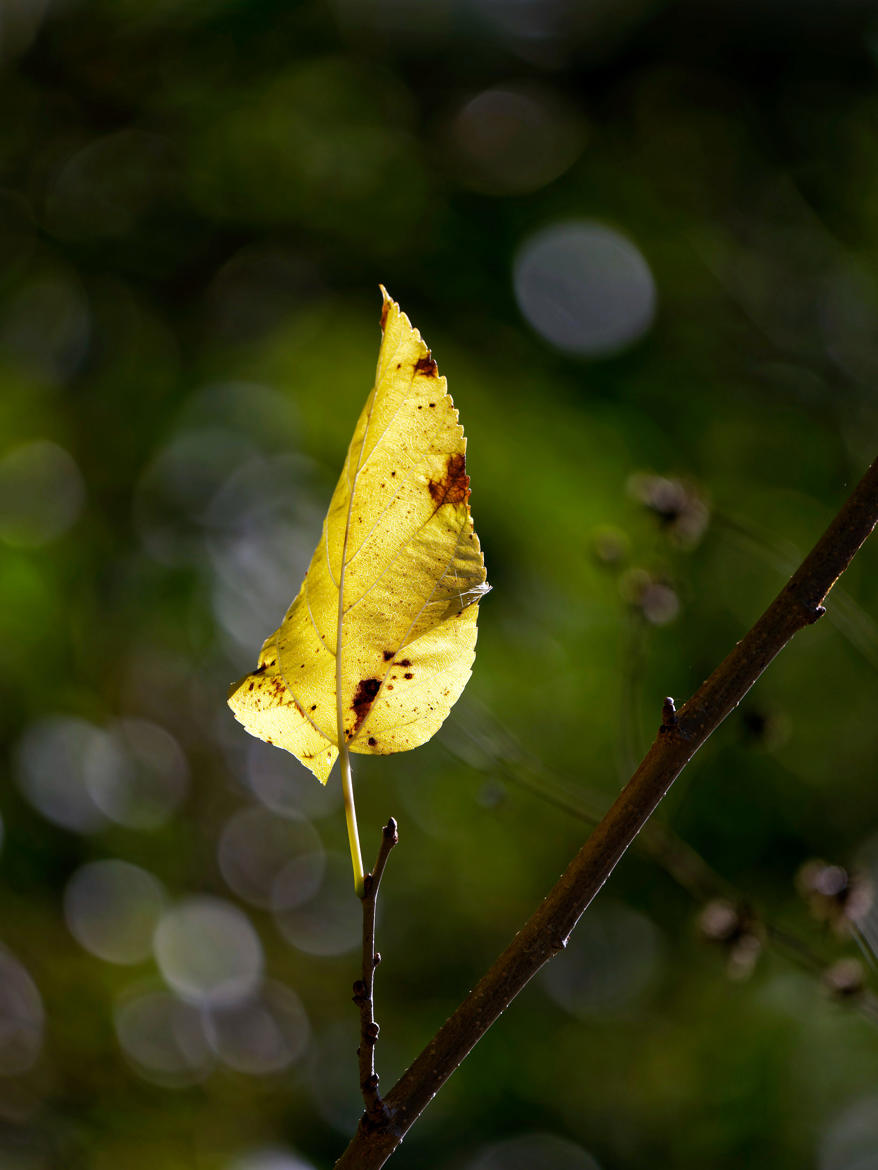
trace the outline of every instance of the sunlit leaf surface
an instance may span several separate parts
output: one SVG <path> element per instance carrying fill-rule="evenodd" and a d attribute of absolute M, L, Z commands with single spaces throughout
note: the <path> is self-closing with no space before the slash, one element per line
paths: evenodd
<path fill-rule="evenodd" d="M 264 642 L 256 669 L 233 686 L 228 703 L 248 731 L 291 752 L 325 784 L 337 756 L 340 735 L 355 753 L 387 754 L 420 746 L 436 732 L 468 681 L 475 651 L 478 602 L 489 588 L 468 502 L 470 492 L 465 460 L 466 441 L 446 385 L 424 341 L 384 291 L 382 338 L 374 386 L 358 421 L 315 553 L 300 590 L 278 630 Z"/>

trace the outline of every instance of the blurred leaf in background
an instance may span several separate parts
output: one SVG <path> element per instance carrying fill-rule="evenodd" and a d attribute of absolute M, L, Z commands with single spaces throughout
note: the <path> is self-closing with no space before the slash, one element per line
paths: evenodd
<path fill-rule="evenodd" d="M 360 906 L 350 892 L 339 788 L 320 789 L 297 763 L 240 734 L 223 698 L 301 579 L 373 367 L 379 282 L 389 286 L 433 345 L 466 420 L 479 529 L 494 584 L 471 686 L 436 740 L 411 755 L 362 762 L 360 824 L 367 856 L 391 813 L 402 835 L 382 896 L 379 1071 L 391 1084 L 548 888 L 649 742 L 666 693 L 684 699 L 753 621 L 875 453 L 878 359 L 878 14 L 872 5 L 678 0 L 207 0 L 6 0 L 0 12 L 0 608 L 5 780 L 0 797 L 0 1163 L 13 1169 L 306 1170 L 330 1166 L 357 1122 L 356 1013 L 350 1003 Z M 539 1165 L 565 1170 L 726 1165 L 853 1170 L 875 1155 L 877 1034 L 867 1008 L 878 919 L 865 900 L 839 933 L 796 878 L 816 858 L 865 890 L 878 870 L 878 795 L 875 790 L 878 549 L 866 547 L 823 623 L 790 647 L 690 768 L 561 956 L 480 1044 L 395 1155 L 398 1166 L 458 1170 Z M 860 956 L 862 984 L 836 966 Z"/>

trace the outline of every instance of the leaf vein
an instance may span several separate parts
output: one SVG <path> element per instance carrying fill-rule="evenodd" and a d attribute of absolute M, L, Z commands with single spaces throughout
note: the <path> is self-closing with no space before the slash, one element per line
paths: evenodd
<path fill-rule="evenodd" d="M 309 576 L 305 576 L 304 589 L 305 597 L 309 618 L 316 634 L 323 647 L 334 657 L 336 656 L 327 643 L 323 635 L 319 629 L 313 615 L 310 600 L 310 593 Z"/>
<path fill-rule="evenodd" d="M 436 591 L 448 572 L 449 567 L 457 552 L 460 545 L 462 535 L 467 525 L 466 519 L 458 533 L 458 537 L 453 550 L 449 556 L 442 574 L 438 578 L 433 590 L 412 620 L 404 637 L 402 645 L 396 652 L 397 655 L 401 649 L 408 644 L 405 640 L 411 632 L 421 615 L 430 603 Z M 356 735 L 348 742 L 353 742 L 361 737 L 375 708 L 375 703 L 380 695 L 386 681 L 393 666 L 392 660 L 379 683 L 369 711 L 361 723 Z"/>
<path fill-rule="evenodd" d="M 385 575 L 392 569 L 396 562 L 415 540 L 420 532 L 430 524 L 438 510 L 438 506 L 400 545 L 396 552 L 379 575 L 344 612 L 346 616 L 377 587 Z M 429 603 L 436 589 L 447 574 L 451 559 L 448 560 L 441 576 L 437 581 L 433 591 L 425 601 L 415 620 Z M 466 526 L 465 520 L 450 558 L 456 554 L 460 545 L 460 539 L 461 533 Z"/>
<path fill-rule="evenodd" d="M 426 452 L 421 458 L 411 463 L 407 474 L 401 481 L 385 507 L 376 518 L 372 527 L 362 540 L 359 546 L 345 563 L 350 566 L 368 542 L 379 523 L 392 506 L 396 499 L 402 486 L 411 480 L 413 471 L 428 458 L 429 452 Z M 420 529 L 416 529 L 402 544 L 399 549 L 400 553 Z M 346 612 L 353 608 L 352 604 Z"/>

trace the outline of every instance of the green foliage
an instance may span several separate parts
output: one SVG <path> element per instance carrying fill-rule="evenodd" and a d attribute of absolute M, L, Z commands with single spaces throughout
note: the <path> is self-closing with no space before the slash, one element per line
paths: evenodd
<path fill-rule="evenodd" d="M 536 20 L 558 21 L 531 39 L 495 5 L 341 3 L 92 3 L 11 7 L 0 25 L 0 99 L 9 116 L 0 139 L 0 619 L 8 780 L 0 800 L 0 1016 L 11 988 L 33 1027 L 0 1049 L 0 1162 L 19 1170 L 55 1167 L 257 1170 L 254 1151 L 276 1146 L 322 1168 L 340 1151 L 359 1114 L 354 1006 L 358 907 L 350 892 L 341 797 L 266 745 L 246 742 L 222 699 L 302 577 L 373 366 L 377 282 L 385 282 L 432 344 L 465 415 L 476 518 L 495 590 L 484 608 L 475 677 L 440 735 L 415 753 L 359 763 L 359 820 L 368 860 L 391 813 L 402 837 L 382 890 L 378 1000 L 382 1088 L 392 1081 L 539 900 L 652 737 L 666 693 L 684 699 L 758 615 L 874 454 L 876 361 L 874 31 L 844 6 L 826 6 L 800 22 L 789 14 L 620 4 L 590 25 L 573 5 L 522 6 Z M 860 1010 L 825 993 L 820 972 L 856 951 L 845 914 L 828 924 L 796 890 L 796 872 L 812 857 L 867 873 L 877 866 L 875 781 L 876 548 L 866 546 L 825 621 L 795 641 L 683 776 L 658 816 L 733 889 L 677 881 L 668 848 L 644 842 L 629 855 L 557 964 L 498 1023 L 413 1130 L 394 1163 L 426 1170 L 475 1167 L 484 1147 L 538 1131 L 564 1138 L 603 1167 L 853 1167 L 858 1118 L 869 1117 L 878 1035 Z M 521 254 L 543 227 L 580 222 L 612 248 L 627 239 L 648 266 L 640 330 L 614 348 L 556 350 L 522 313 Z M 166 911 L 185 911 L 198 954 L 153 944 L 150 903 L 88 865 L 113 858 L 138 866 L 160 882 Z M 743 970 L 730 935 L 706 943 L 695 926 L 707 902 L 741 896 L 761 953 Z M 773 941 L 764 924 L 795 934 L 818 960 L 813 971 Z M 201 978 L 200 1005 L 179 998 L 191 978 Z M 261 1034 L 245 997 L 261 994 Z"/>

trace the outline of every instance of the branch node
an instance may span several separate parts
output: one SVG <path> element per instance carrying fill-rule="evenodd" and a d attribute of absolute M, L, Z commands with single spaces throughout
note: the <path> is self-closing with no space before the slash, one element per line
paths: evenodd
<path fill-rule="evenodd" d="M 375 1100 L 368 1105 L 361 1121 L 361 1128 L 364 1133 L 391 1132 L 398 1140 L 395 1144 L 402 1140 L 405 1131 L 398 1132 L 399 1128 L 390 1124 L 391 1114 L 384 1102 L 378 1095 L 376 1090 L 364 1087 L 364 1098 L 367 1094 Z"/>
<path fill-rule="evenodd" d="M 662 728 L 665 729 L 678 726 L 678 719 L 673 697 L 668 696 L 664 699 L 662 707 Z"/>
<path fill-rule="evenodd" d="M 795 587 L 794 583 L 791 579 L 783 591 L 783 595 L 790 605 L 794 607 L 802 617 L 805 624 L 810 625 L 819 620 L 826 612 L 825 608 L 821 603 L 802 599 L 799 589 Z M 811 592 L 811 597 L 815 596 Z"/>

